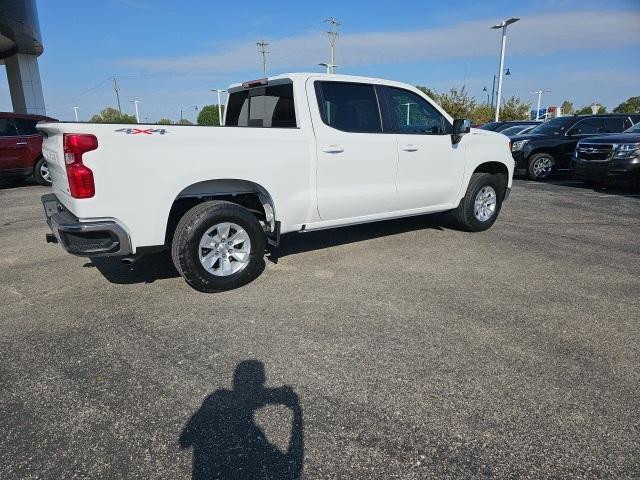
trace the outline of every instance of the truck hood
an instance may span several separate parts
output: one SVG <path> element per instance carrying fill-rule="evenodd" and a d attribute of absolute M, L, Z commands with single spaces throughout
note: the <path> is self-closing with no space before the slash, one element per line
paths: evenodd
<path fill-rule="evenodd" d="M 640 134 L 636 133 L 621 133 L 619 134 L 613 134 L 594 136 L 588 137 L 581 140 L 580 143 L 640 143 Z"/>

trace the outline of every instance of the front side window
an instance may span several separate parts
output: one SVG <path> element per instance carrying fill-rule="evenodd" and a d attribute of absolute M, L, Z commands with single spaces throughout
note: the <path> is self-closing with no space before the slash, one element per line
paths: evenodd
<path fill-rule="evenodd" d="M 16 136 L 17 133 L 12 121 L 9 119 L 4 118 L 0 118 L 0 137 Z"/>
<path fill-rule="evenodd" d="M 595 118 L 580 120 L 572 129 L 570 133 L 577 134 L 597 134 L 602 132 L 603 124 L 602 120 Z"/>
<path fill-rule="evenodd" d="M 229 97 L 226 120 L 225 124 L 229 126 L 269 128 L 293 128 L 297 127 L 295 112 L 292 82 L 284 84 L 254 88 L 232 92 Z"/>
<path fill-rule="evenodd" d="M 438 135 L 447 133 L 447 123 L 442 115 L 429 103 L 421 97 L 410 91 L 393 87 L 386 88 L 389 102 L 390 113 L 397 132 L 405 134 L 427 134 Z"/>
<path fill-rule="evenodd" d="M 321 116 L 324 123 L 336 129 L 347 132 L 366 133 L 380 133 L 382 129 L 378 102 L 373 85 L 339 82 L 323 82 L 317 81 L 315 85 L 317 98 Z"/>

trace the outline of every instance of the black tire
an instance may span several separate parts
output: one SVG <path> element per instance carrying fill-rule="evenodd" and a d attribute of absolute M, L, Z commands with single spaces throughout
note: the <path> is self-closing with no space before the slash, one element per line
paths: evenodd
<path fill-rule="evenodd" d="M 188 284 L 198 291 L 209 293 L 235 289 L 248 283 L 257 277 L 262 271 L 264 267 L 264 256 L 266 237 L 264 232 L 256 217 L 246 209 L 234 203 L 223 201 L 209 201 L 198 205 L 186 212 L 177 225 L 173 238 L 171 252 L 175 267 Z M 200 241 L 207 230 L 222 222 L 228 222 L 235 223 L 247 232 L 251 244 L 248 263 L 242 270 L 227 276 L 216 276 L 205 269 L 200 260 Z"/>
<path fill-rule="evenodd" d="M 451 211 L 454 222 L 457 227 L 462 230 L 472 232 L 477 232 L 486 230 L 494 224 L 500 212 L 506 186 L 504 175 L 499 174 L 481 173 L 477 172 L 472 175 L 465 195 L 456 209 Z M 491 187 L 495 193 L 496 199 L 495 208 L 491 217 L 483 221 L 477 218 L 475 212 L 475 202 L 479 192 L 485 187 Z"/>
<path fill-rule="evenodd" d="M 539 153 L 531 156 L 528 163 L 527 174 L 529 179 L 539 181 L 549 179 L 552 175 L 556 165 L 555 160 L 549 153 Z M 546 165 L 550 163 L 550 167 L 542 169 L 542 165 Z"/>
<path fill-rule="evenodd" d="M 34 167 L 34 174 L 33 174 L 35 181 L 39 184 L 43 186 L 49 186 L 52 184 L 50 176 L 45 176 L 43 169 L 46 168 L 48 172 L 47 163 L 45 159 L 41 157 L 36 163 Z"/>

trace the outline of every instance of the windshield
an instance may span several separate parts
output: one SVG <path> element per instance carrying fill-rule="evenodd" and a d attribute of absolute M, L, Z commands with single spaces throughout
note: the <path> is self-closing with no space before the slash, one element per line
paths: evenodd
<path fill-rule="evenodd" d="M 569 125 L 575 122 L 575 117 L 570 117 L 564 118 L 559 118 L 553 119 L 535 127 L 527 133 L 536 134 L 560 134 L 565 132 Z"/>
<path fill-rule="evenodd" d="M 640 133 L 640 122 L 638 122 L 630 127 L 630 128 L 624 131 L 623 133 Z"/>
<path fill-rule="evenodd" d="M 498 126 L 502 125 L 503 122 L 491 122 L 482 125 L 477 128 L 481 129 L 494 131 Z"/>
<path fill-rule="evenodd" d="M 523 125 L 515 125 L 517 126 L 512 126 L 503 130 L 499 132 L 507 136 L 521 134 L 530 131 L 535 126 Z"/>

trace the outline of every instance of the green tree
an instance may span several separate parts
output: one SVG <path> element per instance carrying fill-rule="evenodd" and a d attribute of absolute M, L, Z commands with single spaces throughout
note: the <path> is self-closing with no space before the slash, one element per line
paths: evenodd
<path fill-rule="evenodd" d="M 636 97 L 631 97 L 614 108 L 613 112 L 620 113 L 640 113 L 640 96 L 634 96 Z"/>
<path fill-rule="evenodd" d="M 501 106 L 500 113 L 500 120 L 504 121 L 521 120 L 527 120 L 530 118 L 531 102 L 524 102 L 519 98 L 512 96 Z"/>
<path fill-rule="evenodd" d="M 416 88 L 424 93 L 432 99 L 437 102 L 439 102 L 439 95 L 436 91 L 424 86 L 416 86 Z"/>
<path fill-rule="evenodd" d="M 574 110 L 573 105 L 573 103 L 567 100 L 566 100 L 562 103 L 561 108 L 561 110 L 563 114 L 568 115 L 568 114 L 572 114 Z"/>
<path fill-rule="evenodd" d="M 607 111 L 606 106 L 600 105 L 597 111 L 597 114 L 602 114 L 607 113 Z"/>
<path fill-rule="evenodd" d="M 469 95 L 463 86 L 460 90 L 454 87 L 447 93 L 438 94 L 434 100 L 437 101 L 444 110 L 455 119 L 460 118 L 469 118 L 476 106 L 476 100 Z"/>
<path fill-rule="evenodd" d="M 182 125 L 194 125 L 192 124 L 194 123 L 187 119 L 181 119 L 180 121 L 175 124 Z"/>
<path fill-rule="evenodd" d="M 133 124 L 137 123 L 135 116 L 124 113 L 120 113 L 119 110 L 112 107 L 107 107 L 98 114 L 92 116 L 89 122 L 98 123 L 118 123 Z"/>
<path fill-rule="evenodd" d="M 169 119 L 165 118 L 162 118 L 155 122 L 159 125 L 170 125 L 174 123 Z"/>
<path fill-rule="evenodd" d="M 494 116 L 494 112 L 491 106 L 485 103 L 479 104 L 472 110 L 470 118 L 473 125 L 479 125 L 493 121 Z"/>
<path fill-rule="evenodd" d="M 574 112 L 577 115 L 581 115 L 592 114 L 592 111 L 591 106 L 584 106 Z"/>
<path fill-rule="evenodd" d="M 207 105 L 202 108 L 199 113 L 197 119 L 197 125 L 215 126 L 219 126 L 221 122 L 220 121 L 219 116 L 218 105 L 216 104 L 214 105 Z M 222 112 L 223 117 L 224 115 L 224 106 L 221 106 Z"/>

